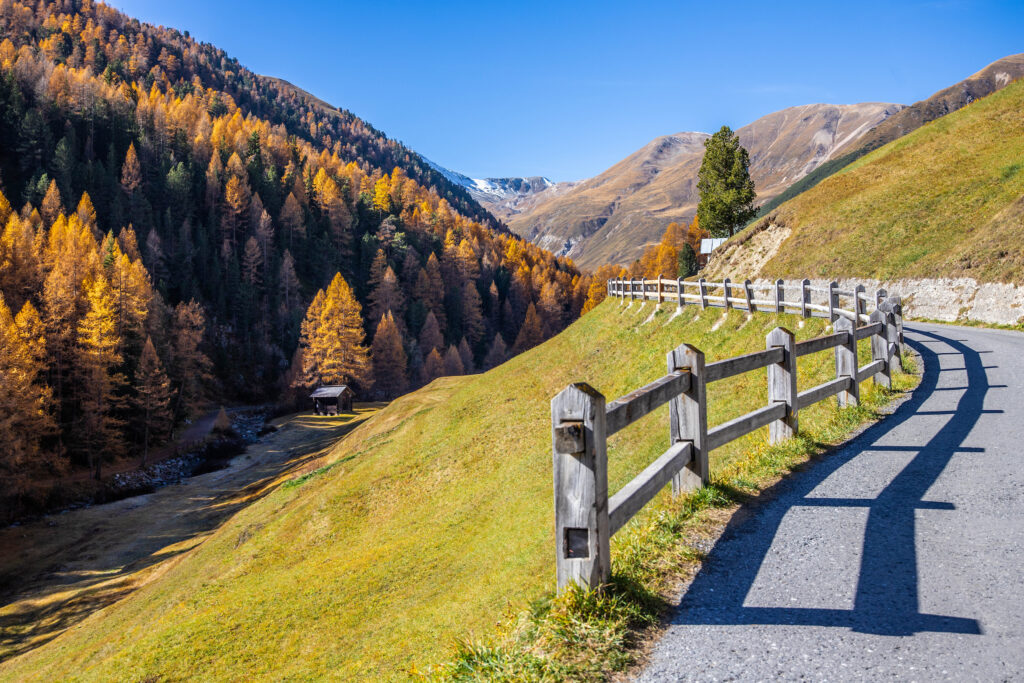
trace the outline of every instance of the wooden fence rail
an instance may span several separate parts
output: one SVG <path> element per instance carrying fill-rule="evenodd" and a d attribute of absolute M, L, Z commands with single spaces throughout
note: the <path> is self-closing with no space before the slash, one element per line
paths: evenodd
<path fill-rule="evenodd" d="M 880 290 L 869 296 L 863 286 L 841 291 L 834 282 L 828 287 L 810 287 L 809 280 L 788 284 L 780 280 L 767 284 L 671 280 L 659 278 L 650 280 L 613 280 L 608 283 L 609 296 L 708 307 L 736 308 L 750 312 L 798 311 L 805 317 L 828 317 L 834 324 L 834 333 L 797 343 L 788 329 L 777 327 L 767 335 L 765 350 L 705 364 L 703 352 L 685 343 L 667 353 L 667 375 L 607 404 L 604 396 L 585 383 L 572 384 L 552 399 L 551 406 L 557 559 L 557 585 L 560 592 L 572 583 L 595 588 L 611 578 L 609 539 L 670 482 L 675 496 L 707 484 L 709 475 L 708 452 L 767 425 L 771 444 L 793 437 L 798 431 L 800 410 L 836 395 L 840 407 L 858 404 L 860 382 L 868 379 L 889 388 L 893 361 L 902 352 L 902 319 L 900 299 Z M 669 406 L 669 448 L 617 493 L 609 496 L 607 478 L 607 438 L 668 402 Z M 768 405 L 708 429 L 706 387 L 710 383 L 761 369 L 767 372 Z M 797 358 L 830 350 L 835 354 L 836 379 L 797 393 Z M 857 340 L 871 339 L 872 361 L 858 368 Z M 755 290 L 768 291 L 767 299 L 754 296 Z M 813 301 L 814 294 L 823 295 L 821 303 Z M 707 293 L 721 289 L 721 296 Z"/>

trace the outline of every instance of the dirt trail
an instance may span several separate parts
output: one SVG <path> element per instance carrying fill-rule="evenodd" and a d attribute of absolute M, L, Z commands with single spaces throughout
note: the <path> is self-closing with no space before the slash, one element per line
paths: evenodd
<path fill-rule="evenodd" d="M 166 561 L 196 547 L 227 518 L 286 479 L 303 473 L 342 436 L 377 411 L 379 405 L 357 405 L 354 413 L 333 417 L 303 414 L 277 420 L 278 431 L 249 446 L 246 453 L 235 458 L 227 469 L 191 478 L 152 493 L 102 505 L 52 515 L 24 525 L 0 529 L 0 662 L 39 646 L 96 611 L 116 601 L 147 582 Z"/>

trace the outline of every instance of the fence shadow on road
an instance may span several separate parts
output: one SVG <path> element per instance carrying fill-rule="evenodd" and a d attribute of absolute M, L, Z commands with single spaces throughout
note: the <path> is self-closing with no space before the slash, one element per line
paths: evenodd
<path fill-rule="evenodd" d="M 985 449 L 963 447 L 963 443 L 983 412 L 983 401 L 990 387 L 980 353 L 969 348 L 953 336 L 915 330 L 908 343 L 921 354 L 924 367 L 922 381 L 910 398 L 892 415 L 874 425 L 832 455 L 782 481 L 751 514 L 737 514 L 708 555 L 703 567 L 682 597 L 673 624 L 799 625 L 845 627 L 857 632 L 897 636 L 925 632 L 981 634 L 980 624 L 975 619 L 920 613 L 918 595 L 918 571 L 915 540 L 915 510 L 922 509 L 954 510 L 953 504 L 922 499 L 955 454 Z M 868 508 L 861 560 L 852 610 L 812 607 L 751 607 L 743 605 L 788 510 L 803 506 L 842 508 Z M 917 453 L 876 498 L 822 498 L 809 495 L 825 479 L 865 451 Z M 963 358 L 968 384 L 953 410 L 921 411 L 922 405 L 939 390 L 939 357 L 932 345 L 943 345 Z M 896 427 L 919 414 L 946 415 L 945 422 L 920 443 L 895 445 L 889 437 Z"/>

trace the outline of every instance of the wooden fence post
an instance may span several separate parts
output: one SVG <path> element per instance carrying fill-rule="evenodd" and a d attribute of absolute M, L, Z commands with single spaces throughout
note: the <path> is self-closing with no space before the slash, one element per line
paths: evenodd
<path fill-rule="evenodd" d="M 745 278 L 744 283 L 744 290 L 747 309 L 750 314 L 756 311 L 753 301 L 753 294 L 751 280 Z"/>
<path fill-rule="evenodd" d="M 630 299 L 632 302 L 635 298 L 635 281 L 632 277 L 630 280 Z"/>
<path fill-rule="evenodd" d="M 688 390 L 670 401 L 670 439 L 673 444 L 680 441 L 690 441 L 692 445 L 692 459 L 672 480 L 673 495 L 679 495 L 706 485 L 709 479 L 709 471 L 707 446 L 707 416 L 706 387 L 704 375 L 705 360 L 703 352 L 686 343 L 667 353 L 667 365 L 669 372 L 688 368 L 690 375 L 690 382 Z"/>
<path fill-rule="evenodd" d="M 775 296 L 774 294 L 776 312 L 783 313 L 785 309 L 784 280 L 778 279 L 775 284 Z"/>
<path fill-rule="evenodd" d="M 657 302 L 660 306 L 663 300 L 663 282 L 662 277 L 659 273 L 657 280 L 656 290 L 657 294 Z"/>
<path fill-rule="evenodd" d="M 700 303 L 702 310 L 707 308 L 707 291 L 706 282 L 705 278 L 699 278 L 698 283 L 699 293 L 700 299 Z"/>
<path fill-rule="evenodd" d="M 858 284 L 854 291 L 854 309 L 856 313 L 856 317 L 854 327 L 862 326 L 861 325 L 863 321 L 862 316 L 865 315 L 866 307 L 866 302 L 864 298 L 866 291 L 864 284 Z"/>
<path fill-rule="evenodd" d="M 887 297 L 887 292 L 884 288 L 880 288 L 876 290 L 875 297 L 875 309 L 877 309 L 880 305 Z"/>
<path fill-rule="evenodd" d="M 731 294 L 731 288 L 730 286 L 731 282 L 730 278 L 726 277 L 723 281 L 724 301 L 724 305 L 725 309 L 731 308 L 731 304 L 730 300 Z"/>
<path fill-rule="evenodd" d="M 573 582 L 588 588 L 596 588 L 610 579 L 610 565 L 605 412 L 605 397 L 585 383 L 576 383 L 568 387 L 551 400 L 556 539 L 557 588 L 560 593 Z"/>
<path fill-rule="evenodd" d="M 679 277 L 676 282 L 677 288 L 677 307 L 682 308 L 685 304 L 684 293 L 683 278 Z"/>
<path fill-rule="evenodd" d="M 890 364 L 888 352 L 889 344 L 886 333 L 888 320 L 891 315 L 878 308 L 870 314 L 870 323 L 882 323 L 881 331 L 871 336 L 872 362 L 881 360 L 884 364 L 883 369 L 873 375 L 873 382 L 887 389 L 891 388 L 891 381 Z"/>
<path fill-rule="evenodd" d="M 887 345 L 894 345 L 894 355 L 901 371 L 904 371 L 901 342 L 899 307 L 898 301 L 899 297 L 894 296 L 888 298 L 880 305 L 879 310 L 887 314 L 886 323 L 885 336 Z M 890 377 L 891 375 L 891 358 L 887 357 L 890 362 Z"/>
<path fill-rule="evenodd" d="M 832 281 L 829 285 L 828 301 L 829 313 L 829 320 L 834 323 L 838 316 L 836 311 L 840 306 L 838 290 L 838 282 Z"/>
<path fill-rule="evenodd" d="M 902 309 L 902 297 L 898 295 L 891 297 L 893 304 L 893 310 L 895 321 L 897 336 L 897 342 L 898 350 L 901 355 L 901 371 L 902 369 L 902 354 L 904 350 L 903 312 Z"/>
<path fill-rule="evenodd" d="M 797 380 L 795 338 L 793 332 L 781 327 L 776 327 L 766 336 L 766 349 L 780 347 L 784 349 L 784 357 L 782 362 L 767 366 L 768 393 L 769 403 L 785 403 L 787 408 L 786 417 L 769 423 L 769 443 L 774 444 L 795 436 L 798 430 Z"/>
<path fill-rule="evenodd" d="M 801 281 L 801 315 L 805 318 L 809 317 L 810 312 L 807 306 L 810 302 L 810 288 L 809 290 L 810 282 L 808 278 Z"/>
<path fill-rule="evenodd" d="M 854 331 L 856 327 L 852 321 L 845 317 L 839 317 L 834 324 L 836 332 L 847 332 L 847 339 L 845 343 L 835 347 L 835 362 L 837 379 L 847 377 L 851 380 L 849 388 L 838 394 L 838 407 L 854 406 L 859 404 L 859 384 L 857 380 L 858 361 L 857 356 L 857 343 Z"/>

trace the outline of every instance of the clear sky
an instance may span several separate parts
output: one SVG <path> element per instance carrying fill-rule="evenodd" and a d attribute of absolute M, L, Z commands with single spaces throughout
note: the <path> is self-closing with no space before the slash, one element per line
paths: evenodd
<path fill-rule="evenodd" d="M 143 21 L 188 30 L 196 39 L 218 45 L 255 72 L 284 78 L 331 103 L 347 109 L 441 165 L 474 177 L 544 175 L 558 181 L 592 177 L 657 136 L 683 131 L 714 131 L 724 123 L 736 128 L 772 111 L 800 104 L 874 101 L 912 103 L 964 78 L 998 58 L 1024 51 L 1024 1 L 942 0 L 867 2 L 720 2 L 561 2 L 557 1 L 461 2 L 426 1 L 111 0 L 112 5 Z"/>

